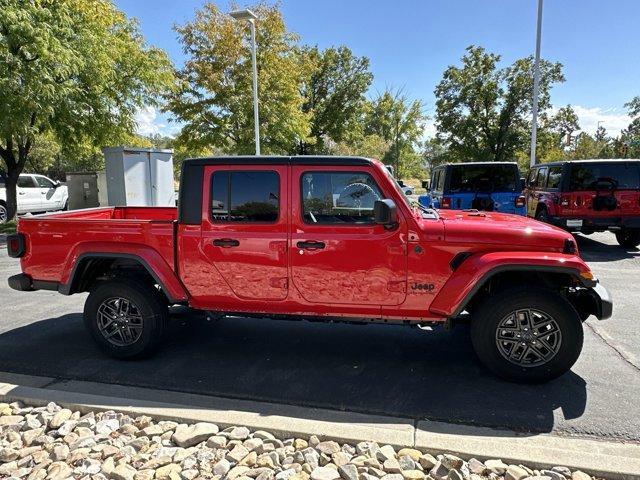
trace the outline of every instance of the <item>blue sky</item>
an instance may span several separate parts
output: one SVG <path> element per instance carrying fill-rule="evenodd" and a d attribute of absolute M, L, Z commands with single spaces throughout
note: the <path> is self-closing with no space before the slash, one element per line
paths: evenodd
<path fill-rule="evenodd" d="M 371 69 L 375 78 L 370 94 L 387 87 L 403 87 L 407 94 L 424 101 L 427 114 L 433 114 L 434 100 L 433 91 L 447 65 L 457 64 L 467 45 L 475 44 L 502 55 L 505 64 L 533 53 L 537 0 L 398 0 L 394 1 L 362 0 L 282 0 L 281 6 L 288 28 L 301 36 L 301 42 L 325 47 L 343 44 L 371 60 Z M 542 58 L 562 62 L 567 82 L 554 87 L 551 99 L 556 107 L 571 103 L 578 113 L 584 130 L 594 131 L 599 120 L 613 135 L 629 123 L 623 104 L 640 93 L 640 38 L 638 23 L 640 16 L 640 0 L 546 0 L 544 7 L 542 45 Z M 116 5 L 128 15 L 136 17 L 148 42 L 166 50 L 176 64 L 180 65 L 184 57 L 172 25 L 185 23 L 204 2 L 200 0 L 115 0 Z M 167 122 L 167 117 L 149 108 L 138 115 L 140 131 L 170 133 L 176 129 Z M 229 9 L 229 1 L 218 1 L 220 8 Z"/>

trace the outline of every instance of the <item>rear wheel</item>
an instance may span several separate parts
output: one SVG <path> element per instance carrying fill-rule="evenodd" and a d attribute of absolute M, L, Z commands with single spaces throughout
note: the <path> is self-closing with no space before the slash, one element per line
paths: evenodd
<path fill-rule="evenodd" d="M 547 223 L 549 223 L 549 217 L 548 212 L 546 208 L 542 207 L 536 212 L 535 219 L 542 222 Z"/>
<path fill-rule="evenodd" d="M 146 356 L 154 351 L 160 341 L 168 316 L 168 309 L 153 286 L 130 279 L 115 279 L 100 283 L 92 290 L 85 303 L 84 318 L 85 325 L 98 345 L 109 355 L 118 358 L 130 358 Z"/>
<path fill-rule="evenodd" d="M 8 220 L 8 211 L 6 205 L 2 202 L 0 202 L 0 224 L 5 224 Z"/>
<path fill-rule="evenodd" d="M 495 374 L 507 380 L 520 383 L 542 383 L 553 379 L 567 372 L 579 357 L 583 343 L 582 323 L 577 312 L 567 300 L 553 291 L 543 289 L 519 288 L 504 291 L 493 295 L 484 300 L 476 309 L 471 326 L 471 337 L 474 349 L 484 365 Z"/>
<path fill-rule="evenodd" d="M 616 238 L 620 246 L 628 248 L 634 248 L 640 245 L 640 230 L 636 229 L 623 229 L 615 233 Z"/>

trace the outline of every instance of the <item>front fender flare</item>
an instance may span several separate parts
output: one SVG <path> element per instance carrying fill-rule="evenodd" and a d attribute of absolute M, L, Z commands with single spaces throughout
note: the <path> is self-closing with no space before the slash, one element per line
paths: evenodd
<path fill-rule="evenodd" d="M 552 252 L 494 252 L 490 253 L 472 255 L 462 262 L 435 297 L 429 308 L 430 312 L 438 316 L 454 317 L 460 314 L 476 292 L 494 275 L 508 271 L 520 271 L 562 273 L 568 274 L 576 278 L 586 286 L 592 286 L 586 278 L 581 277 L 581 273 L 590 273 L 590 269 L 579 256 Z"/>

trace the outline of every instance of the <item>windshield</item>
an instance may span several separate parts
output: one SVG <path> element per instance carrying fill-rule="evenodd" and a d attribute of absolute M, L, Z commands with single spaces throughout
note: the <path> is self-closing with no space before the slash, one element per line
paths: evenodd
<path fill-rule="evenodd" d="M 634 162 L 603 162 L 601 163 L 576 163 L 571 166 L 570 185 L 570 190 L 580 191 L 581 190 L 593 190 L 599 188 L 630 189 L 636 189 L 640 188 L 640 171 L 639 164 Z"/>
<path fill-rule="evenodd" d="M 452 165 L 448 191 L 455 193 L 494 192 L 515 191 L 518 185 L 519 179 L 519 173 L 516 165 Z"/>
<path fill-rule="evenodd" d="M 411 206 L 411 203 L 408 197 L 404 192 L 395 178 L 391 173 L 388 168 L 383 168 L 383 170 L 389 179 L 390 179 L 396 190 L 400 195 L 400 197 L 404 199 L 405 203 L 409 206 Z"/>

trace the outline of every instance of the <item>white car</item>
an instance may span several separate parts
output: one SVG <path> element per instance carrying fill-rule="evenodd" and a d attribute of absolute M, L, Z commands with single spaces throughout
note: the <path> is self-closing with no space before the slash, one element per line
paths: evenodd
<path fill-rule="evenodd" d="M 32 213 L 37 213 L 49 211 L 63 210 L 67 208 L 68 196 L 68 191 L 67 187 L 44 176 L 35 174 L 20 174 L 17 185 L 17 214 Z M 6 188 L 3 180 L 0 176 L 0 223 L 5 223 L 8 219 L 6 204 Z"/>
<path fill-rule="evenodd" d="M 407 195 L 412 195 L 413 193 L 413 188 L 409 186 L 402 186 L 401 188 L 404 194 Z"/>

